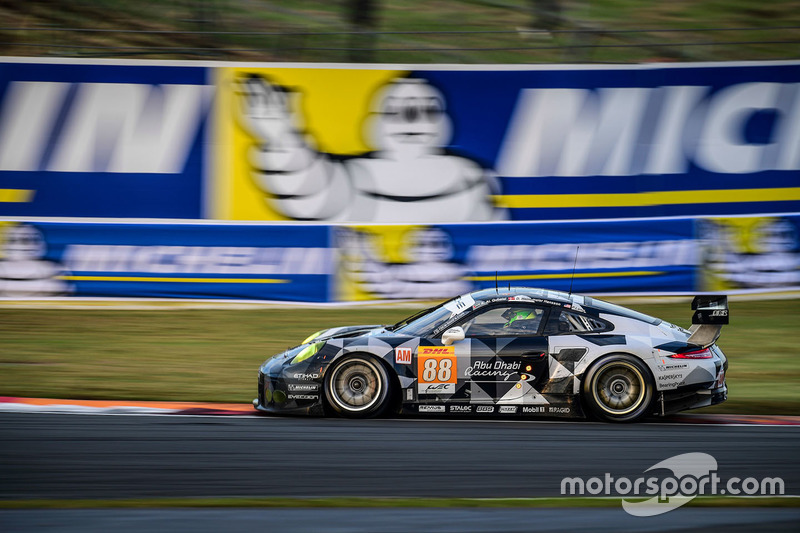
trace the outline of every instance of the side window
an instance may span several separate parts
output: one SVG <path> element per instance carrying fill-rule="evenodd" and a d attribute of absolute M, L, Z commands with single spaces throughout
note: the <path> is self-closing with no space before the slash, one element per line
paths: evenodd
<path fill-rule="evenodd" d="M 579 314 L 564 310 L 553 309 L 544 332 L 545 335 L 552 335 L 604 331 L 609 329 L 609 326 L 604 322 L 588 316 Z"/>
<path fill-rule="evenodd" d="M 486 336 L 534 336 L 538 334 L 545 314 L 544 308 L 527 305 L 527 306 L 517 304 L 490 308 L 471 317 L 461 325 L 467 337 Z"/>

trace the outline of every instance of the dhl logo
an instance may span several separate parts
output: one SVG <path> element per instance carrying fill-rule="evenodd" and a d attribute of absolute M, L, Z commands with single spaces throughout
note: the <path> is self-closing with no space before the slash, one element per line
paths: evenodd
<path fill-rule="evenodd" d="M 454 355 L 454 347 L 449 346 L 447 347 L 420 347 L 418 353 L 420 356 L 443 355 Z"/>

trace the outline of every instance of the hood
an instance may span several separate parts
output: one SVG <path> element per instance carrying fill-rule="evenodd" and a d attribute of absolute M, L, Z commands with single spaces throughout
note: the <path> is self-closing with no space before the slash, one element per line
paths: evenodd
<path fill-rule="evenodd" d="M 382 325 L 358 325 L 354 326 L 335 327 L 319 331 L 313 334 L 304 340 L 302 345 L 313 341 L 318 342 L 336 338 L 340 338 L 355 337 L 367 334 L 374 334 L 380 332 L 385 331 L 386 326 Z"/>

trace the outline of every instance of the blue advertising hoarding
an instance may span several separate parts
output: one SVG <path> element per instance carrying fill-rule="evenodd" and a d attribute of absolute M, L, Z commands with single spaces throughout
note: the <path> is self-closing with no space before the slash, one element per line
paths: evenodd
<path fill-rule="evenodd" d="M 690 294 L 698 292 L 740 292 L 800 289 L 800 215 L 766 216 L 732 217 L 566 222 L 427 225 L 332 225 L 183 223 L 0 222 L 0 298 L 67 296 L 217 298 L 317 302 L 417 299 L 440 300 L 474 290 L 502 285 L 528 286 L 592 294 Z"/>
<path fill-rule="evenodd" d="M 417 74 L 442 91 L 456 127 L 449 148 L 478 160 L 500 178 L 500 193 L 496 198 L 514 220 L 532 220 L 714 215 L 799 211 L 800 203 L 800 64 L 795 62 L 680 65 L 642 65 L 625 67 L 551 68 L 505 71 L 423 71 Z"/>
<path fill-rule="evenodd" d="M 3 223 L 0 227 L 0 296 L 64 296 L 219 298 L 321 302 L 329 300 L 332 259 L 328 228 L 323 226 L 172 224 L 48 223 Z"/>
<path fill-rule="evenodd" d="M 695 290 L 701 244 L 695 237 L 693 219 L 643 221 L 631 220 L 586 222 L 518 223 L 439 225 L 352 226 L 334 228 L 339 260 L 337 295 L 340 300 L 364 300 L 410 298 L 443 298 L 483 288 L 494 288 L 495 284 L 540 287 L 557 290 L 591 293 L 689 293 Z"/>
<path fill-rule="evenodd" d="M 144 64 L 115 65 L 109 62 L 18 62 L 7 60 L 0 63 L 0 216 L 182 218 L 202 217 L 205 136 L 209 127 L 207 118 L 212 103 L 213 87 L 207 84 L 208 69 L 202 67 Z"/>
<path fill-rule="evenodd" d="M 730 215 L 800 211 L 800 62 L 752 62 L 744 63 L 666 64 L 612 66 L 509 66 L 331 67 L 267 65 L 227 65 L 218 69 L 219 165 L 214 173 L 216 218 L 240 220 L 312 220 L 330 223 L 463 223 L 507 220 L 528 221 L 645 217 Z"/>

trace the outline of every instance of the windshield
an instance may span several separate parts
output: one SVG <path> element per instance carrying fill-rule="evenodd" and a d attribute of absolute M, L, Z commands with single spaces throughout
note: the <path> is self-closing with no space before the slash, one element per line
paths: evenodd
<path fill-rule="evenodd" d="M 454 315 L 451 310 L 444 307 L 444 303 L 439 305 L 419 312 L 391 327 L 389 329 L 403 335 L 414 336 L 421 336 L 433 330 Z"/>

